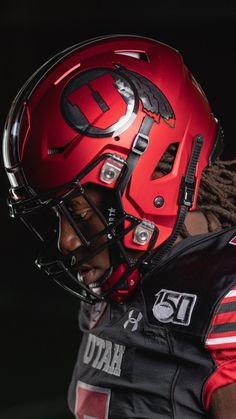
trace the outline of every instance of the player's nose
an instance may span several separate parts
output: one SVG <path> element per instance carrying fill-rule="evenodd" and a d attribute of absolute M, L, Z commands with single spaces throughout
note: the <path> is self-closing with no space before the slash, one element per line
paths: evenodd
<path fill-rule="evenodd" d="M 65 254 L 74 250 L 77 248 L 81 245 L 81 241 L 78 235 L 73 228 L 70 223 L 65 217 L 61 217 L 59 227 L 58 247 L 61 252 Z"/>

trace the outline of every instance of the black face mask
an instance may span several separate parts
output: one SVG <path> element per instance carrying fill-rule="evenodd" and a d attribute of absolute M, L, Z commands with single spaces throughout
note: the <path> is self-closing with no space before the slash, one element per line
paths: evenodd
<path fill-rule="evenodd" d="M 43 270 L 65 289 L 73 293 L 83 300 L 90 302 L 94 302 L 104 297 L 97 294 L 97 289 L 104 284 L 115 269 L 121 264 L 125 264 L 132 271 L 135 259 L 130 258 L 123 244 L 123 238 L 128 232 L 133 230 L 141 221 L 132 216 L 125 214 L 119 201 L 119 196 L 115 194 L 113 189 L 98 187 L 99 192 L 102 196 L 101 203 L 97 206 L 92 199 L 89 186 L 84 188 L 79 183 L 78 186 L 65 194 L 52 200 L 45 205 L 36 205 L 34 210 L 30 209 L 28 213 L 26 209 L 22 219 L 29 229 L 34 232 L 43 243 L 41 250 L 36 260 L 36 265 Z M 80 273 L 81 266 L 88 263 L 95 256 L 106 249 L 108 249 L 110 260 L 110 266 L 97 282 L 86 286 L 82 281 L 82 276 Z M 80 243 L 78 247 L 69 252 L 64 253 L 59 250 L 58 246 L 58 242 L 60 234 L 60 225 L 58 215 L 65 218 L 77 235 Z M 73 209 L 73 198 L 83 197 L 85 212 L 78 216 Z M 94 216 L 97 219 L 97 227 L 95 232 L 92 225 Z M 82 219 L 86 212 L 89 213 L 90 220 Z M 129 226 L 124 228 L 125 219 L 129 221 Z"/>
<path fill-rule="evenodd" d="M 71 183 L 39 196 L 27 186 L 13 189 L 13 197 L 9 199 L 10 214 L 21 219 L 27 226 L 42 242 L 42 248 L 36 260 L 36 265 L 45 272 L 64 288 L 87 302 L 93 303 L 102 299 L 106 299 L 109 294 L 109 289 L 102 296 L 93 291 L 106 282 L 116 268 L 122 265 L 126 267 L 124 275 L 116 280 L 115 289 L 123 289 L 127 283 L 127 279 L 132 272 L 141 265 L 154 248 L 159 233 L 155 226 L 147 248 L 139 259 L 130 258 L 129 250 L 123 244 L 125 236 L 131 232 L 135 236 L 136 227 L 142 224 L 143 220 L 126 213 L 123 209 L 121 198 L 123 187 L 129 177 L 129 172 L 125 161 L 122 172 L 114 188 L 110 188 L 96 185 L 95 189 L 101 193 L 102 198 L 99 205 L 95 204 L 89 191 L 91 185 L 82 186 L 80 182 L 87 173 L 103 160 L 115 156 L 108 154 L 101 157 L 82 174 Z M 95 256 L 106 249 L 110 254 L 110 266 L 99 280 L 99 284 L 85 285 L 78 274 L 82 265 L 88 263 Z M 78 236 L 79 246 L 71 251 L 61 252 L 58 247 L 58 242 L 60 234 L 60 225 L 56 216 L 56 211 L 64 217 Z M 70 204 L 75 197 L 82 197 L 88 210 L 99 220 L 99 230 L 94 231 L 90 230 L 89 225 L 75 218 Z"/>

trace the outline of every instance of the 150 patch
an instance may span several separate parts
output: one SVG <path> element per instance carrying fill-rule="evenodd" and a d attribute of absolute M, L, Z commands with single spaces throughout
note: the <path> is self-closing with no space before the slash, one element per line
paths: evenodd
<path fill-rule="evenodd" d="M 164 323 L 172 323 L 187 326 L 190 324 L 191 316 L 197 297 L 195 294 L 182 293 L 175 291 L 165 289 L 161 289 L 156 295 L 156 300 L 153 306 L 152 311 L 154 316 L 159 322 Z"/>

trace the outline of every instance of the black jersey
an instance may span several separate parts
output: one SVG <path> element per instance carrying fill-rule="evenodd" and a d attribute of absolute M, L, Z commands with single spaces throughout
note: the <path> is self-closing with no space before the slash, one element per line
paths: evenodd
<path fill-rule="evenodd" d="M 217 232 L 187 238 L 170 250 L 159 267 L 142 278 L 139 289 L 128 302 L 120 304 L 97 303 L 93 306 L 82 303 L 79 315 L 80 328 L 83 332 L 83 337 L 69 390 L 69 406 L 78 419 L 89 417 L 103 419 L 133 418 L 138 419 L 187 419 L 208 417 L 203 398 L 205 384 L 217 367 L 211 354 L 206 348 L 205 341 L 213 317 L 222 298 L 236 283 L 236 246 L 229 244 L 236 235 L 236 227 Z"/>

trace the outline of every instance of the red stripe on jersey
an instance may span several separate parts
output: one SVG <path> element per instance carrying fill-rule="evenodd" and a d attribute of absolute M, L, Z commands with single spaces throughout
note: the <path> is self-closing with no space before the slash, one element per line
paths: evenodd
<path fill-rule="evenodd" d="M 217 339 L 221 338 L 223 339 L 229 337 L 236 336 L 236 331 L 229 331 L 222 333 L 223 332 L 219 333 L 209 333 L 207 337 L 206 344 L 207 347 L 207 342 L 212 339 Z M 218 349 L 222 349 L 220 348 L 218 348 Z M 226 342 L 226 339 L 225 340 Z M 223 346 L 222 348 L 223 349 Z"/>
<path fill-rule="evenodd" d="M 224 303 L 236 302 L 236 296 L 229 296 L 227 297 L 226 297 L 222 300 L 221 305 Z M 233 291 L 236 293 L 236 290 Z"/>
<path fill-rule="evenodd" d="M 223 365 L 218 366 L 218 368 L 210 377 L 206 383 L 204 390 L 204 394 L 205 408 L 208 410 L 210 406 L 211 398 L 214 391 L 218 388 L 232 383 L 236 381 L 236 353 L 234 350 L 233 359 L 231 359 L 226 362 L 224 360 Z"/>
<path fill-rule="evenodd" d="M 224 349 L 232 349 L 233 344 L 234 344 L 235 347 L 236 343 L 236 336 L 234 336 L 234 339 L 232 344 L 231 340 L 230 342 L 224 342 Z M 209 346 L 208 345 L 207 350 L 211 352 L 212 355 L 213 353 L 213 351 L 220 350 L 221 350 L 222 344 L 220 345 L 214 345 L 214 348 L 212 348 Z M 235 360 L 236 358 L 236 348 L 235 350 Z"/>
<path fill-rule="evenodd" d="M 217 314 L 216 314 L 212 322 L 212 326 L 219 325 L 219 324 L 232 323 L 236 322 L 236 312 L 234 311 L 230 311 L 232 312 L 228 312 Z"/>
<path fill-rule="evenodd" d="M 205 385 L 204 392 L 205 407 L 208 409 L 210 405 L 212 394 L 217 388 L 230 384 L 236 381 L 236 309 L 226 312 L 218 312 L 227 308 L 227 304 L 236 302 L 236 285 L 222 300 L 212 321 L 205 343 L 205 348 L 210 351 L 217 367 L 217 368 L 209 378 Z M 232 330 L 227 331 L 227 326 L 231 326 Z M 218 328 L 222 329 L 220 332 Z M 229 310 L 232 307 L 228 307 Z M 224 324 L 225 326 L 225 332 L 224 329 Z"/>
<path fill-rule="evenodd" d="M 220 305 L 221 304 L 231 301 L 236 301 L 236 287 L 233 288 L 227 293 L 221 301 Z"/>

